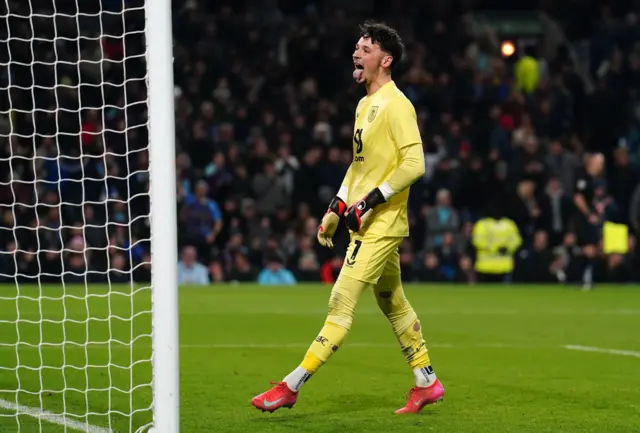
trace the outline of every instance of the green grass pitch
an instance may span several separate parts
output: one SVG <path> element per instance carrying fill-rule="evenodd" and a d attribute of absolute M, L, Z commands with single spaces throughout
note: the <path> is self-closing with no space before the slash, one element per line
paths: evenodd
<path fill-rule="evenodd" d="M 329 286 L 302 286 L 282 288 L 247 286 L 180 288 L 181 382 L 181 426 L 184 433 L 251 432 L 536 432 L 640 432 L 640 287 L 600 287 L 589 293 L 562 287 L 467 287 L 407 286 L 407 295 L 420 316 L 434 366 L 446 389 L 444 403 L 426 408 L 420 416 L 396 416 L 392 412 L 404 404 L 404 396 L 414 381 L 390 328 L 371 295 L 365 294 L 358 307 L 352 331 L 343 347 L 302 390 L 295 409 L 264 414 L 249 406 L 250 397 L 267 389 L 271 380 L 279 380 L 297 365 L 324 322 Z M 125 433 L 150 422 L 150 341 L 149 290 L 132 293 L 129 288 L 91 286 L 87 300 L 85 287 L 21 287 L 19 300 L 15 286 L 0 287 L 0 433 L 21 432 L 63 432 L 65 428 L 24 414 L 16 418 L 2 401 L 52 411 L 91 416 L 74 419 Z M 85 342 L 88 334 L 92 346 L 74 345 Z M 138 335 L 131 350 L 127 344 Z M 41 293 L 50 299 L 37 300 Z"/>

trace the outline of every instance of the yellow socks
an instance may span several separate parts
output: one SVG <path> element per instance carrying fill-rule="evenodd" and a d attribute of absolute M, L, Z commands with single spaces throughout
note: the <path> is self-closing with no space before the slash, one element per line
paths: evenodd
<path fill-rule="evenodd" d="M 428 354 L 426 345 L 422 335 L 421 326 L 416 314 L 404 294 L 400 274 L 383 276 L 375 287 L 374 291 L 378 305 L 389 321 L 396 335 L 408 364 L 412 369 L 416 378 L 416 385 L 423 387 L 431 385 L 436 379 Z"/>
<path fill-rule="evenodd" d="M 343 342 L 348 332 L 346 328 L 326 321 L 324 326 L 308 350 L 302 362 L 299 366 L 283 379 L 291 390 L 297 392 L 308 379 L 329 359 L 332 354 L 336 352 Z"/>
<path fill-rule="evenodd" d="M 407 362 L 412 369 L 416 380 L 416 386 L 421 387 L 427 387 L 435 382 L 436 376 L 432 368 L 425 342 L 422 335 L 420 322 L 416 319 L 412 326 L 408 328 L 398 336 L 398 340 L 401 346 L 401 348 Z"/>
<path fill-rule="evenodd" d="M 311 374 L 315 373 L 329 358 L 332 354 L 336 352 L 343 342 L 347 334 L 348 330 L 345 328 L 327 321 L 317 337 L 310 347 L 306 354 L 300 366 Z"/>
<path fill-rule="evenodd" d="M 425 341 L 424 341 L 419 320 L 415 320 L 412 326 L 409 327 L 397 336 L 399 342 L 403 353 L 408 363 L 411 368 L 417 368 L 424 367 L 430 364 Z"/>

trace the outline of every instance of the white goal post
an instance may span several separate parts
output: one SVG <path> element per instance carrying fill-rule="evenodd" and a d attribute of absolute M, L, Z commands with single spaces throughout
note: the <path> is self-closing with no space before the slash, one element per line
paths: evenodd
<path fill-rule="evenodd" d="M 130 432 L 179 433 L 179 369 L 175 152 L 171 0 L 0 0 L 0 432 L 80 431 L 97 433 Z"/>
<path fill-rule="evenodd" d="M 146 0 L 147 28 L 147 66 L 149 82 L 150 152 L 151 184 L 151 231 L 154 236 L 152 243 L 153 271 L 153 357 L 154 395 L 154 433 L 177 433 L 179 429 L 179 360 L 178 327 L 176 178 L 175 155 L 175 129 L 173 85 L 173 43 L 171 15 L 171 0 Z"/>

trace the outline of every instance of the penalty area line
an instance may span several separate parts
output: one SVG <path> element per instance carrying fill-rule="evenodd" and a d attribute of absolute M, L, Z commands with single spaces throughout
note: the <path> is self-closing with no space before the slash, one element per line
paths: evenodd
<path fill-rule="evenodd" d="M 65 427 L 67 429 L 88 433 L 115 433 L 111 430 L 106 428 L 95 426 L 71 419 L 67 416 L 56 414 L 39 408 L 20 405 L 0 398 L 0 409 L 3 409 L 16 412 L 16 415 L 27 415 L 37 419 L 43 420 L 53 424 Z"/>
<path fill-rule="evenodd" d="M 564 348 L 568 350 L 588 352 L 602 353 L 607 354 L 614 355 L 635 357 L 636 358 L 640 358 L 640 352 L 636 351 L 629 350 L 613 349 L 603 348 L 590 346 L 574 345 L 565 345 Z"/>

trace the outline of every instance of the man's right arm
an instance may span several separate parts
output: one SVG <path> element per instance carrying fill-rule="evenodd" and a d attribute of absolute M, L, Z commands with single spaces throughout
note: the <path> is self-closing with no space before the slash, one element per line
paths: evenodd
<path fill-rule="evenodd" d="M 574 203 L 578 209 L 585 217 L 589 217 L 591 213 L 590 209 L 583 194 L 588 186 L 588 180 L 582 176 L 577 179 L 574 194 Z"/>
<path fill-rule="evenodd" d="M 348 169 L 344 177 L 340 188 L 336 195 L 338 197 L 347 204 L 348 198 L 349 186 L 351 182 L 352 164 L 351 164 Z"/>
<path fill-rule="evenodd" d="M 331 201 L 327 210 L 321 221 L 318 231 L 317 238 L 320 244 L 325 247 L 332 248 L 333 246 L 332 238 L 347 209 L 347 204 L 351 174 L 351 169 L 352 165 L 350 165 L 344 178 L 341 186 L 339 190 Z"/>

